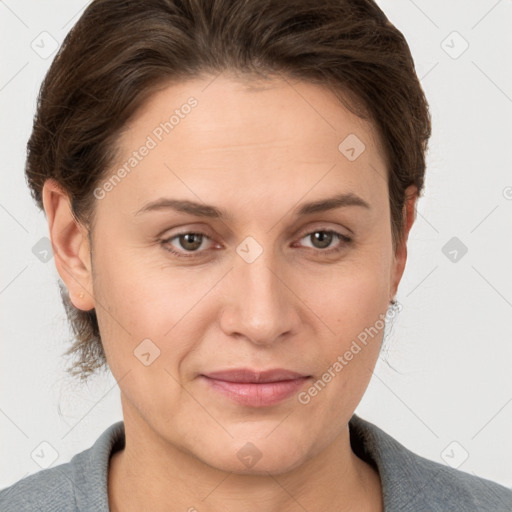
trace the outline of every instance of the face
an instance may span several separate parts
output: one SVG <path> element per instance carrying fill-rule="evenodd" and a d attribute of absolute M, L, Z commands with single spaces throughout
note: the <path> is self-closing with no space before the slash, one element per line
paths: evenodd
<path fill-rule="evenodd" d="M 282 472 L 294 468 L 327 448 L 345 427 L 368 385 L 378 355 L 383 333 L 383 320 L 403 270 L 404 258 L 393 251 L 385 159 L 373 126 L 350 113 L 331 92 L 317 85 L 276 79 L 254 86 L 223 76 L 175 84 L 156 93 L 126 128 L 120 139 L 118 161 L 96 191 L 96 221 L 94 225 L 91 291 L 108 362 L 121 390 L 125 423 L 151 433 L 164 446 L 172 446 L 218 469 L 237 472 Z M 246 453 L 260 459 L 254 467 L 240 463 Z"/>

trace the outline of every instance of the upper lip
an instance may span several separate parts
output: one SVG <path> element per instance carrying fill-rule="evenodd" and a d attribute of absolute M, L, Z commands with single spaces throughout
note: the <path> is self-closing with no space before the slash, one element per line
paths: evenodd
<path fill-rule="evenodd" d="M 233 369 L 206 373 L 201 375 L 209 378 L 231 382 L 262 383 L 282 381 L 308 377 L 307 375 L 285 369 L 280 368 L 265 370 L 254 370 L 246 368 Z"/>

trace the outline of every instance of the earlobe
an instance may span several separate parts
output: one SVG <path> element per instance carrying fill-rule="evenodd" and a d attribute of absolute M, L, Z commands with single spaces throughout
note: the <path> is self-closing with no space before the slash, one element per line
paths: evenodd
<path fill-rule="evenodd" d="M 402 212 L 403 216 L 403 235 L 397 247 L 395 255 L 394 264 L 392 268 L 391 285 L 391 292 L 390 301 L 394 298 L 404 271 L 407 259 L 407 242 L 410 230 L 416 217 L 416 206 L 418 195 L 417 187 L 414 185 L 410 185 L 405 192 L 405 200 Z"/>
<path fill-rule="evenodd" d="M 56 267 L 59 274 L 68 289 L 70 298 L 74 306 L 82 310 L 86 311 L 94 308 L 94 300 L 92 286 L 92 279 L 89 242 L 87 234 L 87 228 L 77 222 L 73 215 L 68 193 L 54 180 L 49 178 L 43 186 L 42 197 L 50 234 Z"/>

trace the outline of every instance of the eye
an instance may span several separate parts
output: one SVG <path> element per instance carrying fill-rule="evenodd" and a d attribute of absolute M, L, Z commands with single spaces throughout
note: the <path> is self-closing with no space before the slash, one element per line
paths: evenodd
<path fill-rule="evenodd" d="M 178 257 L 195 257 L 195 253 L 205 251 L 198 251 L 204 245 L 203 241 L 211 239 L 206 234 L 199 232 L 182 232 L 184 233 L 179 233 L 161 241 L 165 249 Z M 176 239 L 179 250 L 175 250 L 176 246 L 171 243 Z M 186 254 L 187 252 L 192 254 Z"/>
<path fill-rule="evenodd" d="M 342 251 L 346 246 L 352 242 L 351 238 L 343 234 L 333 230 L 321 229 L 316 230 L 308 233 L 300 239 L 302 240 L 307 239 L 312 240 L 312 248 L 322 254 L 329 254 Z M 330 248 L 333 242 L 338 242 L 338 245 Z"/>

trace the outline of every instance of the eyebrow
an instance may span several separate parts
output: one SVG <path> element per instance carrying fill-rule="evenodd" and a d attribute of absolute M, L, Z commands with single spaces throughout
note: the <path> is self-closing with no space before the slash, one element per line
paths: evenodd
<path fill-rule="evenodd" d="M 168 198 L 163 198 L 148 203 L 134 214 L 138 215 L 149 212 L 170 209 L 179 212 L 190 214 L 195 216 L 221 219 L 231 221 L 232 217 L 228 212 L 220 208 L 214 206 L 187 200 L 180 200 Z M 303 216 L 349 206 L 359 206 L 367 209 L 371 209 L 370 205 L 364 199 L 353 193 L 342 193 L 328 198 L 303 204 L 293 210 L 296 216 Z"/>

